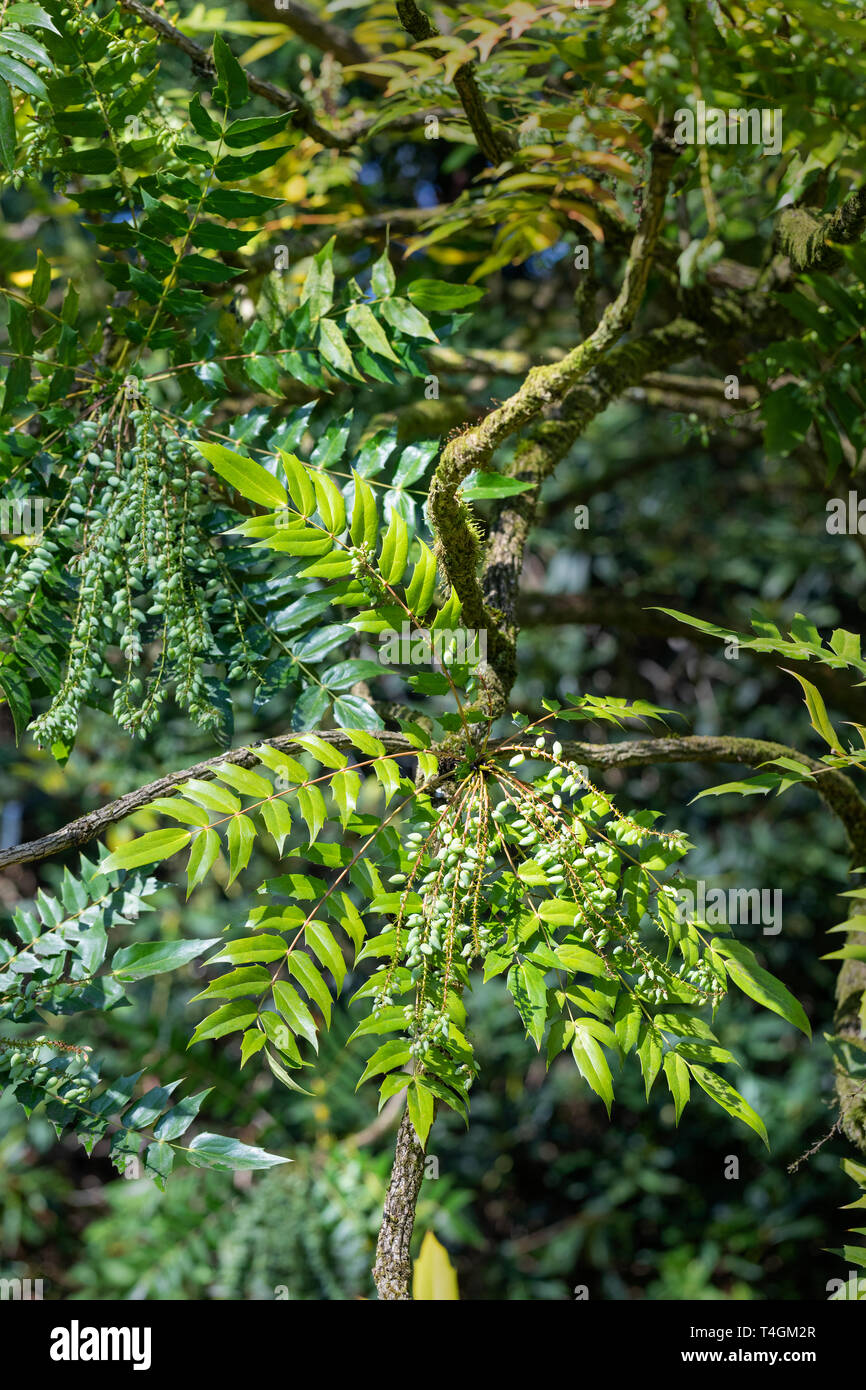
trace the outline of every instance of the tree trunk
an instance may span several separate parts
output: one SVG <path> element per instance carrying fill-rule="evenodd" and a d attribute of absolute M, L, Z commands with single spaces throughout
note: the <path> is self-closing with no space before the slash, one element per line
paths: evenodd
<path fill-rule="evenodd" d="M 380 1300 L 411 1301 L 411 1285 L 412 1271 L 410 1248 L 414 1225 L 416 1206 L 424 1174 L 424 1149 L 412 1125 L 407 1107 L 403 1114 L 396 1140 L 395 1156 L 378 1239 L 376 1259 L 373 1272 Z"/>

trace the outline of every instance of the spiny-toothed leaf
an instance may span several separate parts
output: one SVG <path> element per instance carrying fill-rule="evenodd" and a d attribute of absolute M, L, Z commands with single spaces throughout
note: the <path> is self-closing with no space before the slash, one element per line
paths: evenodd
<path fill-rule="evenodd" d="M 329 928 L 324 922 L 315 919 L 306 924 L 305 931 L 305 941 L 324 967 L 330 970 L 335 979 L 337 990 L 341 989 L 346 973 L 346 963 L 342 952 Z"/>
<path fill-rule="evenodd" d="M 515 963 L 508 972 L 507 983 L 521 1018 L 530 1037 L 540 1047 L 546 1019 L 546 989 L 544 979 L 544 970 L 523 959 Z M 416 906 L 408 910 L 417 910 Z"/>
<path fill-rule="evenodd" d="M 664 1056 L 663 1067 L 670 1091 L 675 1103 L 675 1121 L 677 1125 L 690 1095 L 689 1070 L 684 1059 L 675 1052 L 669 1052 Z"/>
<path fill-rule="evenodd" d="M 336 771 L 330 783 L 331 791 L 339 809 L 341 825 L 346 826 L 355 809 L 361 786 L 361 779 L 358 773 L 351 769 Z"/>
<path fill-rule="evenodd" d="M 591 1088 L 603 1100 L 609 1116 L 613 1097 L 613 1083 L 609 1065 L 601 1046 L 586 1026 L 585 1021 L 575 1025 L 575 1034 L 572 1044 L 572 1052 L 580 1072 Z"/>
<path fill-rule="evenodd" d="M 662 1063 L 662 1048 L 657 1038 L 648 1025 L 642 1023 L 640 1039 L 638 1045 L 637 1052 L 642 1074 L 644 1079 L 647 1100 Z"/>
<path fill-rule="evenodd" d="M 271 976 L 263 965 L 251 965 L 232 970 L 212 981 L 205 989 L 193 997 L 190 1003 L 204 998 L 229 1000 L 235 998 L 260 995 L 271 988 Z"/>
<path fill-rule="evenodd" d="M 781 668 L 793 676 L 800 684 L 804 692 L 805 701 L 812 726 L 830 747 L 833 751 L 843 754 L 844 750 L 829 718 L 822 696 L 815 686 L 797 672 Z"/>
<path fill-rule="evenodd" d="M 262 763 L 289 781 L 301 784 L 308 780 L 309 774 L 302 764 L 284 753 L 266 744 L 256 746 L 254 751 Z"/>
<path fill-rule="evenodd" d="M 365 724 L 371 729 L 384 729 L 384 722 L 370 704 L 359 696 L 348 694 L 340 696 L 334 700 L 333 710 L 336 723 L 343 729 Z"/>
<path fill-rule="evenodd" d="M 186 1152 L 186 1159 L 192 1166 L 215 1169 L 219 1171 L 244 1171 L 266 1169 L 291 1161 L 287 1158 L 275 1155 L 255 1146 L 246 1145 L 235 1139 L 210 1133 L 202 1133 L 195 1137 Z"/>
<path fill-rule="evenodd" d="M 404 1072 L 386 1074 L 379 1088 L 379 1095 L 378 1112 L 381 1112 L 388 1100 L 406 1090 L 410 1077 Z"/>
<path fill-rule="evenodd" d="M 811 1038 L 811 1028 L 803 1008 L 785 986 L 770 973 L 760 967 L 752 951 L 737 940 L 723 941 L 714 938 L 710 947 L 725 958 L 728 975 L 740 989 L 750 997 L 776 1013 Z"/>
<path fill-rule="evenodd" d="M 380 1073 L 392 1071 L 396 1068 L 404 1066 L 409 1060 L 411 1055 L 411 1049 L 409 1043 L 398 1040 L 393 1040 L 384 1044 L 374 1052 L 356 1086 L 356 1091 L 367 1080 Z"/>
<path fill-rule="evenodd" d="M 165 941 L 150 943 L 138 943 L 117 952 L 112 959 L 112 975 L 119 980 L 127 982 L 140 980 L 156 974 L 178 969 L 220 942 L 218 938 L 187 941 Z"/>
<path fill-rule="evenodd" d="M 414 281 L 407 291 L 409 299 L 420 309 L 432 312 L 449 313 L 473 303 L 486 292 L 480 286 L 454 285 L 440 280 L 420 278 Z"/>
<path fill-rule="evenodd" d="M 354 658 L 339 662 L 319 674 L 324 686 L 333 691 L 345 691 L 358 682 L 374 679 L 380 676 L 397 674 L 377 662 Z"/>
<path fill-rule="evenodd" d="M 287 506 L 288 496 L 282 484 L 260 464 L 219 444 L 197 441 L 195 447 L 219 475 L 225 479 L 236 491 L 249 500 L 272 509 Z"/>
<path fill-rule="evenodd" d="M 389 526 L 383 541 L 379 562 L 379 569 L 383 579 L 388 584 L 393 585 L 401 580 L 406 567 L 409 543 L 409 535 L 405 520 L 394 510 L 391 515 Z"/>
<path fill-rule="evenodd" d="M 426 317 L 408 300 L 398 297 L 393 297 L 382 302 L 381 309 L 383 317 L 394 327 L 412 339 L 427 339 L 439 342 L 438 338 Z"/>
<path fill-rule="evenodd" d="M 179 793 L 210 810 L 218 811 L 228 814 L 235 814 L 241 810 L 241 803 L 237 797 L 219 785 L 198 779 L 190 779 L 177 789 Z"/>
<path fill-rule="evenodd" d="M 221 133 L 221 128 L 203 107 L 199 93 L 195 94 L 189 104 L 188 108 L 190 121 L 194 129 L 199 136 L 207 141 L 214 141 L 219 140 Z"/>
<path fill-rule="evenodd" d="M 345 503 L 339 490 L 327 474 L 318 471 L 311 474 L 316 495 L 319 513 L 328 532 L 333 536 L 340 536 L 345 529 L 346 523 Z"/>
<path fill-rule="evenodd" d="M 290 1089 L 304 1095 L 310 1096 L 312 1093 L 306 1090 L 297 1083 L 286 1069 L 270 1052 L 266 1050 L 265 1056 L 272 1073 L 285 1085 Z"/>
<path fill-rule="evenodd" d="M 281 1015 L 290 1025 L 295 1033 L 299 1033 L 309 1041 L 314 1050 L 318 1053 L 318 1037 L 314 1019 L 301 998 L 293 986 L 284 981 L 276 981 L 273 987 L 274 1000 Z"/>
<path fill-rule="evenodd" d="M 294 1034 L 286 1021 L 280 1014 L 273 1010 L 263 1010 L 259 1015 L 259 1024 L 264 1030 L 271 1045 L 289 1062 L 295 1066 L 300 1067 L 304 1065 Z"/>
<path fill-rule="evenodd" d="M 160 1141 L 168 1141 L 176 1139 L 184 1134 L 198 1114 L 202 1104 L 213 1088 L 209 1087 L 182 1100 L 160 1119 L 154 1130 L 155 1138 Z"/>
<path fill-rule="evenodd" d="M 376 609 L 365 610 L 352 620 L 350 625 L 355 631 L 376 634 L 392 631 L 397 628 L 405 617 L 404 609 L 392 603 Z"/>
<path fill-rule="evenodd" d="M 189 860 L 187 866 L 187 899 L 197 884 L 204 879 L 218 857 L 220 850 L 220 838 L 215 830 L 208 828 L 195 837 L 191 846 Z"/>
<path fill-rule="evenodd" d="M 5 20 L 7 24 L 15 23 L 25 27 L 44 29 L 59 35 L 59 31 L 48 13 L 40 6 L 29 0 L 20 0 L 20 3 L 14 3 L 7 8 L 5 14 Z"/>
<path fill-rule="evenodd" d="M 228 155 L 218 161 L 214 168 L 214 175 L 220 182 L 231 182 L 247 180 L 253 176 L 275 165 L 293 146 L 296 140 L 275 148 L 271 147 L 248 152 L 240 155 Z"/>
<path fill-rule="evenodd" d="M 358 547 L 365 544 L 372 552 L 376 543 L 378 532 L 378 517 L 375 497 L 369 485 L 353 470 L 352 474 L 355 491 L 350 535 L 353 546 Z"/>
<path fill-rule="evenodd" d="M 415 566 L 411 580 L 406 592 L 406 603 L 415 617 L 422 621 L 426 614 L 434 593 L 436 581 L 436 558 L 423 541 L 419 541 L 421 555 Z"/>
<path fill-rule="evenodd" d="M 297 800 L 301 815 L 308 828 L 310 845 L 314 843 L 327 817 L 327 812 L 323 796 L 317 786 L 299 787 L 297 793 Z"/>
<path fill-rule="evenodd" d="M 361 951 L 366 934 L 366 928 L 363 920 L 355 905 L 346 893 L 340 893 L 339 897 L 342 905 L 341 915 L 337 916 L 340 925 L 352 941 L 356 951 Z"/>
<path fill-rule="evenodd" d="M 242 794 L 259 798 L 267 798 L 273 794 L 273 788 L 271 783 L 256 773 L 232 764 L 220 764 L 214 770 L 218 779 Z"/>
<path fill-rule="evenodd" d="M 277 797 L 266 801 L 260 809 L 265 825 L 275 842 L 278 854 L 282 854 L 284 844 L 291 832 L 292 826 L 290 811 L 286 803 Z"/>
<path fill-rule="evenodd" d="M 432 753 L 421 751 L 417 752 L 417 760 L 418 768 L 422 776 L 426 779 L 434 778 L 438 775 L 439 767 L 438 758 Z"/>
<path fill-rule="evenodd" d="M 220 952 L 209 960 L 209 964 L 225 961 L 234 964 L 243 964 L 273 961 L 285 955 L 288 946 L 281 937 L 270 934 L 265 934 L 260 936 L 244 937 L 224 945 Z"/>
<path fill-rule="evenodd" d="M 303 517 L 311 517 L 316 509 L 316 495 L 305 465 L 293 454 L 283 450 L 278 450 L 292 500 Z"/>
<path fill-rule="evenodd" d="M 401 1031 L 406 1028 L 407 1023 L 403 1007 L 395 1005 L 383 1008 L 363 1019 L 354 1030 L 347 1040 L 347 1045 L 362 1036 L 386 1034 L 390 1032 Z"/>
<path fill-rule="evenodd" d="M 330 1027 L 332 1008 L 332 998 L 328 987 L 307 953 L 296 949 L 287 956 L 287 965 L 290 972 L 301 985 L 309 997 L 320 1009 L 325 1018 L 326 1026 Z"/>
<path fill-rule="evenodd" d="M 241 1042 L 241 1068 L 245 1065 L 248 1060 L 265 1046 L 267 1041 L 266 1034 L 257 1028 L 252 1028 L 244 1032 Z"/>
<path fill-rule="evenodd" d="M 386 753 L 385 747 L 380 740 L 361 730 L 351 729 L 345 729 L 345 733 L 349 741 L 363 753 L 373 758 L 384 757 Z"/>
<path fill-rule="evenodd" d="M 244 148 L 261 143 L 281 133 L 292 118 L 292 111 L 279 116 L 243 118 L 232 122 L 225 131 L 224 142 L 229 148 Z"/>
<path fill-rule="evenodd" d="M 768 1148 L 770 1147 L 766 1129 L 763 1121 L 738 1092 L 724 1078 L 702 1066 L 689 1064 L 690 1071 L 704 1091 L 719 1105 L 734 1117 L 739 1119 L 758 1133 Z"/>
<path fill-rule="evenodd" d="M 615 1017 L 614 1029 L 617 1041 L 624 1054 L 631 1051 L 637 1046 L 643 1013 L 637 1000 L 632 995 L 622 994 L 617 1001 L 615 1009 Z"/>
<path fill-rule="evenodd" d="M 321 318 L 319 322 L 318 347 L 323 359 L 333 367 L 351 377 L 363 382 L 363 376 L 356 370 L 351 351 L 341 330 L 336 322 L 329 318 Z"/>
<path fill-rule="evenodd" d="M 312 754 L 320 763 L 329 768 L 340 769 L 346 767 L 348 760 L 347 756 L 327 741 L 314 734 L 303 734 L 296 737 L 297 744 Z"/>
<path fill-rule="evenodd" d="M 387 807 L 395 794 L 400 790 L 401 776 L 399 765 L 389 758 L 376 760 L 373 766 L 374 773 L 385 794 L 385 806 Z"/>
<path fill-rule="evenodd" d="M 229 821 L 227 837 L 230 857 L 230 873 L 228 881 L 229 885 L 234 881 L 240 871 L 247 866 L 256 837 L 256 830 L 253 822 L 246 815 L 237 815 Z"/>
<path fill-rule="evenodd" d="M 16 57 L 0 52 L 0 78 L 5 79 L 8 83 L 31 96 L 35 96 L 47 102 L 48 94 L 44 82 L 27 64 Z M 58 160 L 58 165 L 68 172 L 74 172 L 71 166 L 73 160 L 67 155 L 62 161 Z M 81 164 L 86 162 L 85 157 L 93 152 L 89 151 L 78 152 L 76 163 Z M 114 165 L 113 157 L 107 166 L 103 164 L 103 172 Z M 8 35 L 2 37 L 7 40 L 8 47 Z"/>
<path fill-rule="evenodd" d="M 132 1130 L 149 1128 L 169 1106 L 172 1093 L 180 1083 L 180 1079 L 164 1087 L 157 1086 L 152 1088 L 128 1110 L 123 1114 L 123 1127 Z"/>
<path fill-rule="evenodd" d="M 348 578 L 354 571 L 351 556 L 331 553 L 303 570 L 301 574 L 301 578 L 323 578 L 331 581 Z"/>
<path fill-rule="evenodd" d="M 232 51 L 221 35 L 216 33 L 213 42 L 213 60 L 219 80 L 220 88 L 225 95 L 227 107 L 239 107 L 249 99 L 249 89 L 246 74 Z"/>
<path fill-rule="evenodd" d="M 373 265 L 371 273 L 371 288 L 378 299 L 385 299 L 391 296 L 396 286 L 396 276 L 386 248 L 380 257 Z"/>
<path fill-rule="evenodd" d="M 179 797 L 173 798 L 159 798 L 150 803 L 150 807 L 181 822 L 198 827 L 207 827 L 209 823 L 209 817 L 203 808 L 185 801 Z"/>
<path fill-rule="evenodd" d="M 456 591 L 452 589 L 448 599 L 436 615 L 430 626 L 430 632 L 436 632 L 441 630 L 452 631 L 458 628 L 462 609 L 462 604 Z"/>
<path fill-rule="evenodd" d="M 264 543 L 270 550 L 301 558 L 322 556 L 330 553 L 333 545 L 331 537 L 320 529 L 310 528 L 300 531 L 294 531 L 289 528 L 285 528 Z"/>
<path fill-rule="evenodd" d="M 186 846 L 191 839 L 191 832 L 178 829 L 163 829 L 148 833 L 120 847 L 111 853 L 101 866 L 104 872 L 135 867 L 164 861 Z"/>
<path fill-rule="evenodd" d="M 395 354 L 381 325 L 368 305 L 361 302 L 355 302 L 349 308 L 346 315 L 347 324 L 355 333 L 362 343 L 372 351 L 389 360 L 400 364 L 400 358 Z"/>
<path fill-rule="evenodd" d="M 407 1101 L 410 1119 L 421 1144 L 425 1147 L 434 1116 L 435 1101 L 433 1094 L 418 1077 L 413 1077 L 409 1085 L 407 1096 Z"/>
<path fill-rule="evenodd" d="M 192 1046 L 199 1041 L 220 1038 L 232 1032 L 245 1029 L 255 1021 L 257 1010 L 245 1000 L 239 999 L 230 1002 L 217 1010 L 199 1023 L 188 1045 Z"/>
<path fill-rule="evenodd" d="M 31 704 L 29 691 L 26 683 L 19 673 L 7 665 L 0 667 L 0 692 L 8 704 L 15 728 L 16 742 L 20 742 L 29 723 L 31 715 Z M 0 100 L 0 130 L 2 130 L 2 100 Z M 0 95 L 5 85 L 0 78 Z"/>

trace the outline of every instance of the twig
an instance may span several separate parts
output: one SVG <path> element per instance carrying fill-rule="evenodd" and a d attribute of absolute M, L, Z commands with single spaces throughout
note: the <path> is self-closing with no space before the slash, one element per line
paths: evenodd
<path fill-rule="evenodd" d="M 328 130 L 320 125 L 308 104 L 301 98 L 244 70 L 250 89 L 283 111 L 293 112 L 298 126 L 319 143 L 329 148 L 348 149 L 357 143 L 362 131 L 360 127 L 347 135 Z M 195 69 L 203 75 L 211 77 L 216 75 L 215 64 L 207 51 L 139 0 L 120 0 L 121 7 L 140 19 L 155 31 L 159 36 L 179 49 L 190 59 Z"/>
<path fill-rule="evenodd" d="M 345 66 L 370 63 L 373 55 L 349 33 L 338 25 L 322 18 L 297 0 L 292 0 L 288 8 L 275 12 L 273 0 L 247 0 L 247 8 L 267 20 L 285 25 L 306 42 L 323 52 L 329 53 Z M 387 79 L 379 75 L 365 74 L 365 79 L 378 86 L 387 85 Z"/>
<path fill-rule="evenodd" d="M 459 67 L 453 77 L 454 85 L 480 150 L 492 164 L 497 165 L 511 156 L 515 148 L 515 143 L 509 131 L 501 125 L 494 126 L 488 113 L 476 81 L 474 63 L 468 62 Z M 418 7 L 414 0 L 396 0 L 397 13 L 405 30 L 418 42 L 440 37 L 439 31 Z M 425 50 L 435 57 L 442 57 L 442 50 L 432 47 Z"/>

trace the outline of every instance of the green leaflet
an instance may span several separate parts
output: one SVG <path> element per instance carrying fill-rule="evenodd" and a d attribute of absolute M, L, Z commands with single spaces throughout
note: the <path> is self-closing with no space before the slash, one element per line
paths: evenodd
<path fill-rule="evenodd" d="M 187 868 L 187 899 L 195 887 L 204 879 L 218 858 L 220 850 L 220 840 L 215 830 L 209 828 L 195 837 L 192 843 Z"/>
<path fill-rule="evenodd" d="M 421 1143 L 425 1147 L 434 1116 L 435 1110 L 435 1098 L 432 1092 L 423 1084 L 423 1080 L 418 1077 L 413 1077 L 409 1084 L 407 1094 L 407 1102 L 411 1121 Z"/>
<path fill-rule="evenodd" d="M 105 870 L 126 869 L 161 862 L 169 858 L 190 843 L 191 832 L 178 829 L 149 832 L 130 843 L 121 846 L 108 857 L 104 865 Z"/>
<path fill-rule="evenodd" d="M 226 42 L 220 35 L 216 34 L 213 41 L 213 60 L 220 83 L 220 89 L 225 97 L 225 104 L 229 107 L 237 107 L 242 105 L 249 99 L 249 90 L 246 75 Z"/>
<path fill-rule="evenodd" d="M 207 1133 L 200 1133 L 191 1141 L 186 1157 L 193 1166 L 212 1168 L 222 1171 L 236 1171 L 266 1169 L 292 1160 L 271 1154 L 257 1146 L 246 1145 L 230 1137 Z"/>
<path fill-rule="evenodd" d="M 255 827 L 248 817 L 241 815 L 236 815 L 229 821 L 227 835 L 230 858 L 230 873 L 228 883 L 232 883 L 242 869 L 248 864 L 256 836 Z"/>
<path fill-rule="evenodd" d="M 279 449 L 279 454 L 287 481 L 292 500 L 303 517 L 312 516 L 316 506 L 316 494 L 304 465 L 294 455 Z"/>
<path fill-rule="evenodd" d="M 197 449 L 218 474 L 243 496 L 249 500 L 271 508 L 285 506 L 288 501 L 288 495 L 280 482 L 258 463 L 216 443 L 198 443 Z"/>
<path fill-rule="evenodd" d="M 112 973 L 121 981 L 133 981 L 174 970 L 186 964 L 219 943 L 217 938 L 203 940 L 142 943 L 131 946 L 117 952 L 112 960 Z"/>
<path fill-rule="evenodd" d="M 286 981 L 277 981 L 273 987 L 274 1000 L 280 1013 L 295 1033 L 299 1033 L 310 1042 L 316 1052 L 318 1050 L 318 1037 L 315 1021 L 297 991 Z"/>
<path fill-rule="evenodd" d="M 753 952 L 736 940 L 721 941 L 715 938 L 711 943 L 712 949 L 725 958 L 727 973 L 744 993 L 790 1022 L 811 1039 L 811 1028 L 801 1005 L 775 977 L 759 966 Z"/>
<path fill-rule="evenodd" d="M 740 1120 L 758 1133 L 769 1149 L 769 1141 L 764 1123 L 738 1092 L 724 1078 L 702 1066 L 689 1063 L 689 1069 L 704 1091 L 728 1113 Z"/>
<path fill-rule="evenodd" d="M 330 970 L 335 980 L 337 989 L 341 989 L 346 973 L 346 966 L 343 954 L 332 933 L 325 923 L 313 919 L 305 926 L 305 937 L 307 944 L 324 967 Z"/>
<path fill-rule="evenodd" d="M 352 544 L 357 547 L 364 545 L 373 551 L 378 535 L 378 518 L 375 498 L 369 485 L 353 470 L 355 496 L 350 533 Z"/>
<path fill-rule="evenodd" d="M 313 472 L 312 477 L 319 513 L 328 532 L 335 537 L 342 534 L 346 525 L 346 508 L 341 494 L 327 473 Z"/>
<path fill-rule="evenodd" d="M 238 999 L 223 1005 L 201 1022 L 195 1030 L 190 1040 L 189 1047 L 200 1041 L 220 1038 L 232 1032 L 248 1028 L 256 1020 L 257 1012 L 246 1000 Z"/>
<path fill-rule="evenodd" d="M 405 570 L 408 556 L 409 538 L 408 529 L 404 520 L 395 510 L 392 514 L 388 529 L 383 540 L 379 564 L 380 572 L 386 583 L 393 585 L 401 580 Z"/>
<path fill-rule="evenodd" d="M 582 1020 L 574 1024 L 574 1038 L 572 1044 L 572 1053 L 581 1074 L 593 1090 L 603 1101 L 609 1115 L 614 1096 L 611 1072 L 603 1050 L 593 1033 L 587 1026 L 587 1020 Z"/>
<path fill-rule="evenodd" d="M 670 1052 L 665 1055 L 663 1062 L 664 1073 L 672 1096 L 674 1100 L 677 1125 L 688 1101 L 690 1092 L 689 1079 L 689 1069 L 685 1060 L 680 1055 Z"/>
<path fill-rule="evenodd" d="M 410 583 L 406 591 L 406 602 L 413 614 L 421 621 L 425 616 L 433 596 L 436 582 L 436 562 L 433 554 L 423 541 L 419 541 L 420 551 L 420 558 L 416 563 Z"/>
<path fill-rule="evenodd" d="M 14 169 L 16 145 L 16 136 L 13 103 L 9 86 L 5 78 L 0 78 L 0 161 L 8 172 Z"/>
<path fill-rule="evenodd" d="M 323 978 L 309 956 L 304 952 L 296 950 L 287 955 L 287 966 L 289 971 L 303 988 L 312 1002 L 318 1006 L 324 1016 L 326 1026 L 330 1027 L 332 1004 L 331 994 Z"/>

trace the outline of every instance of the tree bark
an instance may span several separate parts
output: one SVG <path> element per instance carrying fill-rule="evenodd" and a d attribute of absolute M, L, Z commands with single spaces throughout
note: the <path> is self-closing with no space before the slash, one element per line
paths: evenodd
<path fill-rule="evenodd" d="M 403 1115 L 396 1139 L 395 1156 L 378 1239 L 376 1258 L 373 1273 L 380 1299 L 386 1301 L 411 1301 L 412 1269 L 410 1251 L 417 1202 L 424 1174 L 425 1151 L 412 1125 L 407 1107 Z"/>

